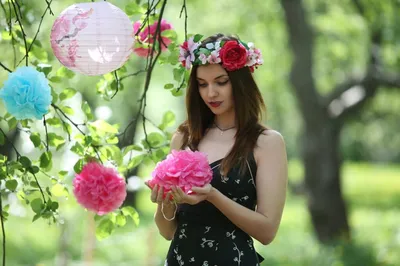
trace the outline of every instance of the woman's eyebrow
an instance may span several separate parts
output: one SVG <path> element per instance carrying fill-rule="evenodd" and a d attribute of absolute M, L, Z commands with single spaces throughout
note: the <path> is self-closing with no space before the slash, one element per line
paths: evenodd
<path fill-rule="evenodd" d="M 223 75 L 218 76 L 215 78 L 213 79 L 215 80 L 225 76 L 229 76 L 225 74 L 221 74 Z M 197 77 L 198 80 L 206 81 L 204 79 Z"/>

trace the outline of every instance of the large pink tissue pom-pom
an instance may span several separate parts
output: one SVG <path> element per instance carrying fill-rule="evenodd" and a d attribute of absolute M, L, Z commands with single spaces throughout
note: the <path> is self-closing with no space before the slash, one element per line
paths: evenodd
<path fill-rule="evenodd" d="M 213 173 L 209 164 L 206 156 L 203 152 L 184 150 L 179 151 L 173 150 L 167 157 L 167 158 L 157 164 L 152 174 L 152 178 L 149 182 L 149 186 L 153 188 L 156 184 L 164 188 L 164 195 L 171 190 L 171 186 L 178 186 L 186 193 L 190 192 L 192 186 L 201 187 L 211 182 Z"/>
<path fill-rule="evenodd" d="M 80 174 L 76 174 L 73 183 L 74 188 L 73 192 L 79 204 L 80 204 L 87 209 L 95 212 L 99 215 L 103 215 L 113 211 L 121 206 L 126 197 L 126 186 L 125 181 L 118 173 L 115 169 L 106 167 L 101 164 L 94 162 L 88 162 L 83 168 Z"/>

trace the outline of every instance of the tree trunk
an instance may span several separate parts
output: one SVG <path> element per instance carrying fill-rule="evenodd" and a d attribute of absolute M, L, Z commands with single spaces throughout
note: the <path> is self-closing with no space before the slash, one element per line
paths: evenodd
<path fill-rule="evenodd" d="M 305 171 L 305 184 L 309 209 L 313 225 L 318 238 L 323 244 L 345 237 L 350 238 L 350 230 L 347 220 L 346 206 L 342 197 L 340 182 L 340 168 L 341 164 L 339 152 L 339 142 L 341 123 L 331 118 L 328 113 L 328 106 L 323 104 L 322 98 L 316 88 L 313 73 L 314 32 L 309 23 L 303 5 L 303 1 L 297 0 L 280 0 L 285 14 L 285 19 L 288 31 L 289 44 L 293 53 L 293 61 L 290 78 L 304 123 L 304 128 L 302 148 Z"/>
<path fill-rule="evenodd" d="M 347 217 L 346 205 L 342 197 L 340 174 L 341 162 L 339 148 L 340 126 L 330 120 L 318 123 L 317 127 L 310 127 L 306 129 L 303 144 L 303 158 L 305 170 L 305 183 L 308 199 L 308 207 L 314 229 L 319 240 L 323 243 L 328 243 L 335 239 L 350 239 L 350 230 Z"/>

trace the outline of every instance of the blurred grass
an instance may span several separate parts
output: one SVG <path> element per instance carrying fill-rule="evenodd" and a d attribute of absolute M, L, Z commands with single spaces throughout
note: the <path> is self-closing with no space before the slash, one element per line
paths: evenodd
<path fill-rule="evenodd" d="M 308 214 L 304 197 L 294 195 L 289 193 L 280 229 L 274 242 L 267 246 L 256 244 L 257 249 L 266 259 L 262 265 L 337 266 L 391 266 L 400 265 L 400 165 L 374 165 L 366 163 L 346 163 L 343 168 L 343 192 L 349 207 L 349 216 L 354 242 L 350 244 L 327 247 L 320 246 L 314 237 Z M 66 223 L 62 226 L 48 225 L 43 221 L 31 222 L 32 215 L 28 212 L 28 217 L 11 217 L 6 224 L 7 236 L 7 264 L 12 266 L 89 265 L 84 263 L 85 251 L 93 239 L 87 232 L 89 215 L 78 206 L 71 196 L 68 203 L 61 204 L 61 211 Z M 148 200 L 149 196 L 147 189 L 138 192 L 138 210 L 141 215 L 141 225 L 137 228 L 131 223 L 116 232 L 108 239 L 94 243 L 92 266 L 119 265 L 152 266 L 163 265 L 163 260 L 169 245 L 158 233 L 152 218 L 156 206 Z M 297 161 L 291 161 L 289 167 L 289 177 L 291 181 L 298 181 L 302 174 L 301 164 Z M 150 169 L 142 171 L 145 177 Z M 63 265 L 64 260 L 69 263 Z"/>

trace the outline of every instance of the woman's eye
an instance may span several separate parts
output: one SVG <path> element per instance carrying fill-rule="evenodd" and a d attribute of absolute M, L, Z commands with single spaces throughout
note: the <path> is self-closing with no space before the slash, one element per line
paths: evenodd
<path fill-rule="evenodd" d="M 229 80 L 225 80 L 227 81 L 219 82 L 218 81 L 218 85 L 222 86 L 228 83 Z"/>
<path fill-rule="evenodd" d="M 208 85 L 206 84 L 200 84 L 199 82 L 198 86 L 201 87 L 206 87 Z"/>

